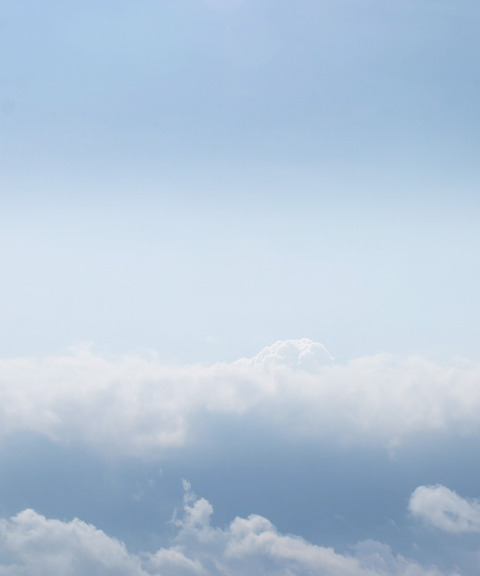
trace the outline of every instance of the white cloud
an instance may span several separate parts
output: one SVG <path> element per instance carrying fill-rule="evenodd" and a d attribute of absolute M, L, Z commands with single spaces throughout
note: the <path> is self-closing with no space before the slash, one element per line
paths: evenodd
<path fill-rule="evenodd" d="M 410 435 L 435 430 L 457 433 L 478 433 L 480 429 L 480 365 L 461 361 L 441 365 L 418 357 L 400 358 L 384 355 L 360 358 L 343 365 L 334 364 L 323 345 L 305 339 L 277 343 L 249 359 L 244 358 L 228 364 L 177 366 L 162 365 L 155 357 L 127 356 L 112 359 L 83 348 L 69 355 L 37 359 L 28 358 L 0 360 L 0 438 L 19 430 L 33 431 L 63 442 L 83 442 L 109 452 L 152 457 L 162 449 L 183 445 L 198 436 L 202 420 L 213 424 L 217 416 L 234 415 L 268 423 L 269 428 L 288 434 L 320 438 L 328 436 L 347 442 L 380 442 L 388 446 Z"/>
<path fill-rule="evenodd" d="M 304 339 L 296 340 L 279 341 L 272 345 L 265 348 L 251 359 L 244 359 L 239 362 L 245 362 L 259 368 L 265 369 L 269 369 L 280 366 L 287 366 L 291 369 L 315 372 L 323 366 L 333 364 L 333 359 L 324 345 L 312 341 L 304 337 Z"/>
<path fill-rule="evenodd" d="M 122 576 L 145 576 L 138 559 L 128 554 L 123 544 L 112 538 L 96 528 L 77 519 L 70 522 L 48 519 L 32 510 L 28 509 L 7 520 L 0 519 L 0 575 L 7 574 L 14 576 L 43 576 L 47 573 L 51 576 L 115 575 Z"/>
<path fill-rule="evenodd" d="M 413 493 L 410 499 L 409 506 L 410 512 L 435 527 L 448 532 L 455 533 L 480 532 L 480 503 L 476 500 L 466 500 L 453 491 L 441 485 L 434 486 L 420 486 Z"/>
<path fill-rule="evenodd" d="M 201 574 L 216 576 L 248 576 L 264 574 L 275 576 L 359 576 L 440 576 L 441 572 L 434 568 L 425 568 L 400 556 L 395 556 L 388 546 L 375 542 L 369 542 L 358 546 L 357 554 L 348 556 L 336 553 L 333 549 L 315 545 L 298 536 L 280 534 L 269 520 L 257 515 L 251 515 L 247 518 L 235 518 L 225 529 L 213 528 L 209 522 L 214 508 L 204 499 L 193 499 L 187 494 L 182 520 L 176 520 L 180 530 L 171 548 L 162 549 L 155 554 L 145 556 L 145 568 L 159 570 L 163 576 L 191 576 Z M 176 571 L 180 564 L 183 571 Z"/>
<path fill-rule="evenodd" d="M 174 521 L 178 532 L 168 546 L 154 553 L 146 552 L 135 554 L 129 553 L 123 544 L 92 526 L 77 519 L 67 522 L 46 518 L 32 510 L 26 510 L 9 519 L 0 519 L 0 576 L 90 576 L 114 574 L 120 576 L 253 576 L 263 574 L 274 576 L 386 576 L 445 576 L 438 569 L 424 567 L 399 555 L 394 555 L 388 546 L 370 540 L 356 546 L 352 555 L 339 554 L 332 549 L 312 544 L 300 537 L 279 533 L 269 520 L 256 514 L 245 518 L 236 518 L 224 529 L 211 526 L 213 508 L 207 500 L 195 497 L 187 484 L 183 510 Z"/>

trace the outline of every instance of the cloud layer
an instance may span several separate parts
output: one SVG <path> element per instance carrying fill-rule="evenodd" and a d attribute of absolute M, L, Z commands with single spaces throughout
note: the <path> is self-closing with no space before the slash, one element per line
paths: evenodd
<path fill-rule="evenodd" d="M 231 415 L 268 424 L 269 429 L 292 436 L 306 436 L 310 438 L 334 437 L 341 442 L 372 442 L 392 445 L 414 433 L 445 431 L 463 434 L 480 432 L 480 365 L 462 361 L 441 365 L 419 357 L 399 358 L 388 355 L 380 355 L 355 359 L 344 365 L 335 364 L 323 346 L 305 339 L 298 341 L 279 342 L 251 358 L 244 358 L 228 364 L 171 366 L 161 364 L 155 357 L 126 356 L 112 359 L 83 348 L 69 355 L 41 359 L 23 358 L 0 360 L 0 435 L 4 437 L 16 431 L 32 431 L 62 442 L 80 442 L 114 453 L 130 454 L 149 457 L 164 449 L 184 445 L 198 437 L 202 422 L 214 422 L 216 417 Z"/>
<path fill-rule="evenodd" d="M 273 576 L 392 576 L 441 576 L 445 574 L 434 568 L 425 568 L 400 556 L 395 556 L 388 546 L 371 541 L 358 544 L 353 555 L 341 555 L 330 548 L 314 545 L 298 536 L 280 534 L 269 520 L 261 516 L 251 515 L 247 518 L 237 517 L 224 529 L 211 526 L 212 506 L 206 499 L 194 497 L 187 482 L 183 509 L 173 521 L 177 528 L 177 533 L 168 546 L 153 553 L 130 554 L 122 543 L 92 526 L 77 519 L 67 522 L 48 519 L 32 510 L 26 510 L 9 519 L 0 519 L 0 576 L 38 576 L 46 574 L 50 576 L 89 576 L 112 574 L 123 576 L 249 576 L 268 573 Z"/>
<path fill-rule="evenodd" d="M 476 500 L 466 500 L 453 491 L 441 485 L 434 486 L 419 486 L 412 495 L 409 504 L 409 509 L 412 514 L 422 519 L 429 524 L 444 531 L 454 533 L 480 532 L 480 503 Z"/>

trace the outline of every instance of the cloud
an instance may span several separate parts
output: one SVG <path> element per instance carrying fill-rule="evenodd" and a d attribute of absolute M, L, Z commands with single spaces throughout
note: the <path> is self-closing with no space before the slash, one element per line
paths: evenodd
<path fill-rule="evenodd" d="M 123 544 L 90 525 L 76 519 L 70 522 L 48 519 L 32 510 L 28 509 L 7 520 L 0 519 L 0 575 L 23 576 L 42 576 L 46 574 L 53 576 L 113 575 L 124 576 L 144 576 L 148 574 L 142 570 L 139 559 L 129 554 Z"/>
<path fill-rule="evenodd" d="M 466 500 L 453 491 L 441 485 L 434 486 L 420 486 L 413 493 L 410 499 L 409 505 L 409 509 L 412 514 L 422 519 L 429 524 L 442 530 L 452 533 L 480 532 L 480 503 L 476 500 Z"/>
<path fill-rule="evenodd" d="M 214 576 L 268 574 L 274 576 L 318 576 L 380 576 L 440 576 L 441 572 L 434 568 L 425 568 L 400 556 L 395 556 L 387 545 L 371 541 L 358 546 L 358 553 L 354 555 L 342 555 L 329 548 L 315 545 L 297 536 L 280 534 L 269 520 L 259 515 L 251 515 L 246 518 L 237 517 L 224 529 L 211 527 L 212 506 L 204 498 L 196 499 L 187 491 L 182 519 L 175 521 L 180 530 L 170 548 L 164 548 L 153 554 L 145 556 L 145 567 L 150 570 L 157 570 L 165 576 L 206 574 Z M 183 571 L 177 571 L 180 565 Z"/>
<path fill-rule="evenodd" d="M 228 364 L 177 366 L 164 365 L 153 356 L 126 356 L 113 358 L 96 354 L 88 349 L 80 349 L 68 355 L 39 359 L 27 358 L 0 360 L 0 439 L 18 431 L 28 431 L 45 435 L 58 442 L 81 442 L 108 453 L 154 457 L 164 449 L 183 446 L 199 438 L 216 420 L 231 416 L 260 423 L 269 429 L 292 437 L 325 438 L 354 443 L 367 442 L 389 445 L 424 432 L 437 431 L 460 434 L 477 434 L 480 430 L 480 365 L 463 361 L 439 364 L 418 357 L 398 358 L 386 354 L 355 359 L 343 365 L 335 364 L 323 346 L 307 339 L 275 343 L 252 358 L 243 358 Z"/>
<path fill-rule="evenodd" d="M 94 527 L 77 519 L 68 522 L 46 518 L 32 510 L 26 510 L 9 519 L 0 519 L 0 576 L 38 576 L 46 574 L 50 576 L 89 576 L 114 574 L 120 576 L 247 576 L 258 574 L 268 574 L 274 576 L 386 576 L 441 576 L 445 574 L 434 568 L 426 568 L 399 555 L 394 555 L 388 546 L 372 541 L 358 544 L 353 555 L 339 554 L 332 549 L 312 544 L 300 537 L 280 533 L 268 519 L 258 515 L 251 515 L 247 518 L 237 517 L 224 529 L 211 526 L 213 508 L 207 500 L 195 497 L 187 484 L 182 513 L 173 521 L 178 531 L 169 544 L 155 552 L 129 553 L 122 543 Z"/>
<path fill-rule="evenodd" d="M 315 372 L 323 366 L 333 364 L 333 359 L 324 345 L 312 341 L 309 339 L 306 338 L 297 340 L 278 341 L 274 344 L 265 348 L 252 358 L 243 360 L 243 362 L 261 369 L 270 369 L 282 366 L 287 366 L 291 369 L 296 370 L 304 370 L 310 372 Z"/>

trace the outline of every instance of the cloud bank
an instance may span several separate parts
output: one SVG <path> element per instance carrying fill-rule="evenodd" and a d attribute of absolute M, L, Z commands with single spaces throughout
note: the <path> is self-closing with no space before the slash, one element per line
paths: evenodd
<path fill-rule="evenodd" d="M 329 548 L 315 545 L 299 537 L 279 533 L 270 521 L 262 516 L 251 515 L 247 518 L 236 517 L 225 529 L 211 526 L 212 506 L 206 499 L 194 497 L 187 484 L 183 511 L 173 520 L 178 530 L 169 546 L 152 553 L 130 554 L 122 543 L 92 526 L 77 519 L 68 522 L 48 519 L 32 510 L 26 510 L 9 519 L 0 519 L 0 575 L 7 576 L 90 576 L 115 574 L 121 576 L 247 576 L 262 574 L 277 576 L 397 576 L 446 576 L 435 568 L 426 568 L 399 555 L 395 556 L 387 545 L 371 541 L 358 544 L 353 555 L 342 555 Z"/>
<path fill-rule="evenodd" d="M 476 500 L 466 500 L 453 491 L 441 485 L 434 486 L 421 486 L 416 489 L 410 498 L 409 509 L 412 514 L 422 519 L 428 524 L 447 532 L 454 533 L 480 532 L 480 503 Z"/>
<path fill-rule="evenodd" d="M 151 457 L 165 449 L 186 445 L 198 439 L 204 422 L 214 422 L 217 417 L 233 416 L 267 424 L 269 429 L 290 437 L 333 438 L 340 442 L 372 442 L 390 446 L 415 434 L 434 431 L 473 435 L 480 431 L 480 365 L 464 361 L 438 364 L 419 357 L 398 358 L 390 355 L 378 355 L 356 359 L 341 365 L 335 364 L 323 346 L 307 339 L 275 343 L 252 358 L 243 358 L 228 364 L 172 366 L 162 364 L 154 357 L 128 356 L 112 358 L 82 348 L 68 355 L 40 359 L 26 358 L 0 360 L 0 439 L 19 431 L 28 431 L 45 435 L 56 441 L 85 443 L 106 452 Z"/>

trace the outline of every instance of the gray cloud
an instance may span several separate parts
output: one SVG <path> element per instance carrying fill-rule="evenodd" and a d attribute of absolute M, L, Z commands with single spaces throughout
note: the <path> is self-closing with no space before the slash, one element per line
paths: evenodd
<path fill-rule="evenodd" d="M 413 493 L 410 499 L 409 505 L 409 509 L 412 514 L 422 519 L 429 524 L 444 531 L 455 533 L 480 532 L 480 503 L 476 500 L 468 500 L 463 498 L 453 491 L 441 485 L 434 486 L 420 486 Z"/>

